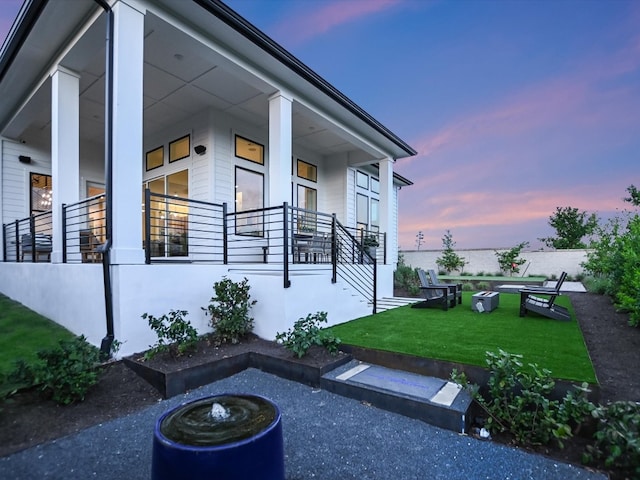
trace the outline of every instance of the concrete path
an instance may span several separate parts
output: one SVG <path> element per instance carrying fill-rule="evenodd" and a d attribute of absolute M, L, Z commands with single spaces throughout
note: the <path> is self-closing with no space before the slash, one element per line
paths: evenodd
<path fill-rule="evenodd" d="M 286 476 L 288 480 L 319 479 L 445 479 L 449 480 L 488 479 L 574 479 L 605 480 L 606 476 L 499 444 L 483 441 L 428 425 L 424 422 L 381 410 L 364 403 L 290 381 L 253 369 L 249 369 L 184 395 L 160 402 L 135 414 L 89 428 L 77 434 L 0 459 L 0 478 L 4 480 L 49 479 L 149 480 L 153 429 L 156 419 L 166 410 L 187 400 L 223 393 L 253 393 L 263 395 L 275 402 L 282 412 L 285 449 Z"/>

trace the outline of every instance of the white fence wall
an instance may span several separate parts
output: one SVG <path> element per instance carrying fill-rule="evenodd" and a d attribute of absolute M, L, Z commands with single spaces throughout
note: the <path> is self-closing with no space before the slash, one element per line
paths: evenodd
<path fill-rule="evenodd" d="M 526 275 L 558 276 L 564 271 L 573 276 L 583 273 L 582 263 L 587 260 L 587 253 L 591 250 L 581 249 L 573 249 L 569 250 L 539 251 L 523 251 L 519 257 L 526 260 L 517 276 Z M 464 268 L 464 273 L 476 274 L 482 272 L 486 274 L 494 274 L 500 271 L 495 250 L 491 249 L 478 249 L 474 250 L 455 250 L 455 253 L 464 258 L 467 263 Z M 439 269 L 435 261 L 443 255 L 441 250 L 408 250 L 399 252 L 404 256 L 404 263 L 415 268 L 419 267 L 423 269 Z"/>

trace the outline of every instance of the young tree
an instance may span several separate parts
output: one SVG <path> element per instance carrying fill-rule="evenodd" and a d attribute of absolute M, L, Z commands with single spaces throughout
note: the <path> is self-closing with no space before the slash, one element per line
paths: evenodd
<path fill-rule="evenodd" d="M 511 276 L 515 273 L 519 273 L 521 267 L 526 261 L 525 259 L 519 258 L 519 256 L 522 250 L 530 244 L 527 242 L 522 242 L 507 251 L 501 252 L 495 251 L 495 254 L 498 260 L 500 270 L 504 272 L 508 272 Z"/>
<path fill-rule="evenodd" d="M 582 238 L 592 234 L 598 225 L 598 220 L 595 213 L 589 214 L 584 211 L 580 211 L 576 208 L 568 207 L 556 207 L 556 212 L 549 217 L 549 225 L 553 227 L 556 231 L 557 237 L 538 238 L 548 247 L 558 249 L 569 249 L 586 248 L 586 244 L 582 242 Z"/>
<path fill-rule="evenodd" d="M 631 186 L 627 187 L 627 192 L 629 193 L 630 197 L 626 197 L 625 196 L 624 201 L 628 202 L 635 206 L 640 206 L 640 191 L 633 185 L 629 185 Z"/>
<path fill-rule="evenodd" d="M 436 264 L 448 272 L 460 269 L 461 271 L 466 263 L 465 259 L 456 254 L 453 249 L 455 243 L 452 239 L 452 235 L 448 229 L 442 239 L 442 243 L 444 248 L 442 256 L 436 259 Z"/>

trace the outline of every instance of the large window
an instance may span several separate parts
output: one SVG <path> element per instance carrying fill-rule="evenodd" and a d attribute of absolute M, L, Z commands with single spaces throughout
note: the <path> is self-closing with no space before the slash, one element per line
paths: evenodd
<path fill-rule="evenodd" d="M 49 211 L 52 207 L 52 177 L 49 175 L 31 173 L 30 176 L 31 193 L 30 200 L 30 211 L 32 215 L 37 213 Z"/>
<path fill-rule="evenodd" d="M 187 135 L 174 141 L 169 144 L 169 163 L 174 162 L 190 156 L 190 135 Z"/>
<path fill-rule="evenodd" d="M 317 168 L 316 166 L 299 159 L 297 161 L 297 177 L 313 182 L 317 182 Z"/>
<path fill-rule="evenodd" d="M 249 210 L 262 209 L 264 205 L 264 175 L 241 167 L 236 167 L 235 172 L 235 212 L 241 212 Z M 263 236 L 263 221 L 262 212 L 255 212 L 247 214 L 236 214 L 236 234 L 244 235 Z"/>

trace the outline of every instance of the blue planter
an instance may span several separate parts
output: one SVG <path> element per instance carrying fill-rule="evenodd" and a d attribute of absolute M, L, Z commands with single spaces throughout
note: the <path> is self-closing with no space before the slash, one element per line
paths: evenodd
<path fill-rule="evenodd" d="M 226 394 L 202 398 L 179 406 L 166 412 L 157 420 L 154 431 L 151 480 L 198 480 L 202 479 L 247 480 L 255 479 L 266 480 L 284 480 L 284 450 L 280 411 L 269 399 L 254 395 L 232 395 Z M 267 426 L 245 438 L 215 445 L 195 445 L 169 438 L 166 432 L 166 423 L 171 418 L 194 409 L 200 405 L 217 403 L 217 399 L 224 399 L 231 397 L 265 403 L 273 409 L 273 419 Z"/>

